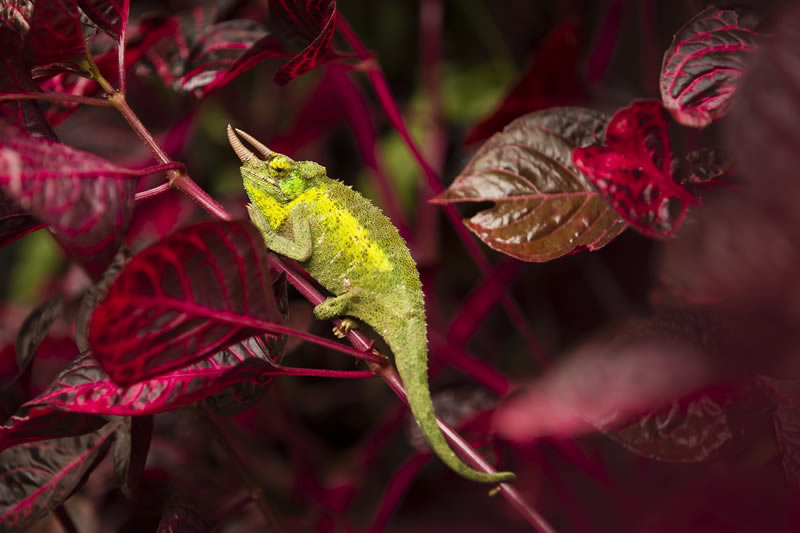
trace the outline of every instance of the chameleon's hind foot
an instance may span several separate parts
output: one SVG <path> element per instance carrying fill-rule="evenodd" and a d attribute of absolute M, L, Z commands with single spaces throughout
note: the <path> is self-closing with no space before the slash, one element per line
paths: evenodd
<path fill-rule="evenodd" d="M 333 331 L 334 335 L 338 338 L 342 338 L 346 337 L 347 333 L 352 330 L 360 328 L 360 323 L 356 319 L 348 317 L 344 317 L 341 322 L 341 326 L 339 327 L 334 326 Z"/>

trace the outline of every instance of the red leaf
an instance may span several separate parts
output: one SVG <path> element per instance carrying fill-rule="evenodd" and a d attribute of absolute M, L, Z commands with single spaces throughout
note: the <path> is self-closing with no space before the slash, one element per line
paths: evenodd
<path fill-rule="evenodd" d="M 50 226 L 53 233 L 74 259 L 80 262 L 92 276 L 99 276 L 112 259 L 124 237 L 132 212 L 137 172 L 119 167 L 104 159 L 59 143 L 27 136 L 7 125 L 0 127 L 0 184 L 6 193 L 37 218 Z"/>
<path fill-rule="evenodd" d="M 83 413 L 68 413 L 54 406 L 43 404 L 35 404 L 35 400 L 20 407 L 15 413 L 0 429 L 0 451 L 20 444 L 58 438 L 82 435 L 97 430 L 106 423 L 106 419 L 98 415 Z"/>
<path fill-rule="evenodd" d="M 185 68 L 186 72 L 181 81 L 181 90 L 194 91 L 197 96 L 204 96 L 228 83 L 266 58 L 287 57 L 288 53 L 284 51 L 279 41 L 258 24 L 249 20 L 233 20 L 214 25 L 200 38 L 193 48 L 192 56 L 188 60 Z"/>
<path fill-rule="evenodd" d="M 17 446 L 0 454 L 0 474 L 4 490 L 0 492 L 0 520 L 4 531 L 21 531 L 60 505 L 67 499 L 96 464 L 97 459 L 102 456 L 119 426 L 119 420 L 108 423 L 96 432 L 78 437 L 61 438 L 43 443 L 30 443 Z"/>
<path fill-rule="evenodd" d="M 671 45 L 664 55 L 660 79 L 660 87 L 663 104 L 672 114 L 676 121 L 687 126 L 704 127 L 726 114 L 750 56 L 755 48 L 755 42 L 758 35 L 754 30 L 757 22 L 753 16 L 740 9 L 723 9 L 709 7 L 698 14 L 685 24 L 675 35 Z"/>
<path fill-rule="evenodd" d="M 261 325 L 271 320 L 280 321 L 270 287 L 265 248 L 261 236 L 250 224 L 232 223 L 206 223 L 183 229 L 137 254 L 114 281 L 105 300 L 94 310 L 89 327 L 89 343 L 96 357 L 115 382 L 126 384 L 157 376 L 205 358 L 230 345 L 258 333 Z"/>
<path fill-rule="evenodd" d="M 34 66 L 40 67 L 69 62 L 84 55 L 83 37 L 78 8 L 76 0 L 36 0 L 30 22 L 30 28 L 26 37 L 26 49 L 31 54 Z"/>
<path fill-rule="evenodd" d="M 331 51 L 331 44 L 335 30 L 337 11 L 336 2 L 329 0 L 278 0 L 270 3 L 271 14 L 284 24 L 288 25 L 308 43 L 306 47 L 281 67 L 275 75 L 274 81 L 282 86 L 336 56 Z"/>
<path fill-rule="evenodd" d="M 115 41 L 119 41 L 127 24 L 129 0 L 77 0 L 82 10 L 95 24 L 112 37 Z"/>
<path fill-rule="evenodd" d="M 672 155 L 667 129 L 667 116 L 661 104 L 654 100 L 643 100 L 618 111 L 608 123 L 605 134 L 605 146 L 595 146 L 575 149 L 572 154 L 572 161 L 592 182 L 623 218 L 642 233 L 655 237 L 666 237 L 672 235 L 680 226 L 690 205 L 698 203 L 697 199 L 674 181 L 672 170 Z"/>
<path fill-rule="evenodd" d="M 497 132 L 514 119 L 530 112 L 551 107 L 578 105 L 586 98 L 584 83 L 578 78 L 577 67 L 580 56 L 579 35 L 579 24 L 573 19 L 568 19 L 553 30 L 538 47 L 527 69 L 494 112 L 474 126 L 463 142 L 469 144 L 485 139 Z"/>

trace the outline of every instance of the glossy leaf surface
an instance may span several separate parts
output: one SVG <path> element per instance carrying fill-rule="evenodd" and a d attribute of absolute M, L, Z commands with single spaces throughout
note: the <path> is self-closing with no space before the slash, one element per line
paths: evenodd
<path fill-rule="evenodd" d="M 0 453 L 0 477 L 3 487 L 0 497 L 0 531 L 22 531 L 65 501 L 93 466 L 113 437 L 119 422 L 110 422 L 97 431 L 78 437 L 71 437 L 18 445 Z"/>
<path fill-rule="evenodd" d="M 126 266 L 113 283 L 105 300 L 93 312 L 89 328 L 89 343 L 95 356 L 114 381 L 127 384 L 157 376 L 208 357 L 223 348 L 258 333 L 256 323 L 279 319 L 270 286 L 265 247 L 259 233 L 248 223 L 206 223 L 183 229 L 137 254 Z"/>
<path fill-rule="evenodd" d="M 581 108 L 555 108 L 529 114 L 509 124 L 502 133 L 496 134 L 482 146 L 450 187 L 433 201 L 442 203 L 494 201 L 495 207 L 480 212 L 466 222 L 467 227 L 490 247 L 526 261 L 545 262 L 584 248 L 596 250 L 606 245 L 626 228 L 626 224 L 571 161 L 572 150 L 577 147 L 594 145 L 600 141 L 607 117 L 601 113 Z"/>
<path fill-rule="evenodd" d="M 672 154 L 667 128 L 667 115 L 660 103 L 654 100 L 642 100 L 620 110 L 609 121 L 605 134 L 605 146 L 594 146 L 574 149 L 572 157 L 575 166 L 585 174 L 622 217 L 640 232 L 653 237 L 666 237 L 672 235 L 680 226 L 690 205 L 698 203 L 697 199 L 674 181 L 672 170 Z"/>
<path fill-rule="evenodd" d="M 127 0 L 78 0 L 78 3 L 83 12 L 96 24 L 116 41 L 120 40 L 124 27 L 127 23 Z"/>
<path fill-rule="evenodd" d="M 137 173 L 117 166 L 109 161 L 62 144 L 28 136 L 9 126 L 0 128 L 0 184 L 5 192 L 23 207 L 49 226 L 56 237 L 75 260 L 81 263 L 92 276 L 99 276 L 110 262 L 123 239 L 132 214 Z"/>
<path fill-rule="evenodd" d="M 756 18 L 743 10 L 709 7 L 695 16 L 675 34 L 672 44 L 664 56 L 660 78 L 660 88 L 663 105 L 670 111 L 677 122 L 687 126 L 704 127 L 725 115 L 756 45 L 757 35 L 755 29 L 757 22 Z"/>

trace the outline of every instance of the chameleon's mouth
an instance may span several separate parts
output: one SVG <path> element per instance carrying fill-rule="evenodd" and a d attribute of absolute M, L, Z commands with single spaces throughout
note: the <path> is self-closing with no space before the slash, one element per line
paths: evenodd
<path fill-rule="evenodd" d="M 237 134 L 244 138 L 250 144 L 260 152 L 264 157 L 264 161 L 270 160 L 277 154 L 271 150 L 262 143 L 247 133 L 237 128 L 234 134 L 234 130 L 229 124 L 227 128 L 227 137 L 234 151 L 243 163 L 255 159 L 259 159 L 254 153 L 243 145 Z"/>

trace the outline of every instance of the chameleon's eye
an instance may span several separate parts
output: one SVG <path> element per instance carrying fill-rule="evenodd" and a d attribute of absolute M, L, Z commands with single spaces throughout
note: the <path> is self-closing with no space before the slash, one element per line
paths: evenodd
<path fill-rule="evenodd" d="M 278 155 L 272 159 L 269 163 L 269 168 L 271 172 L 280 177 L 282 177 L 286 175 L 292 167 L 293 161 L 287 157 L 282 155 Z"/>

